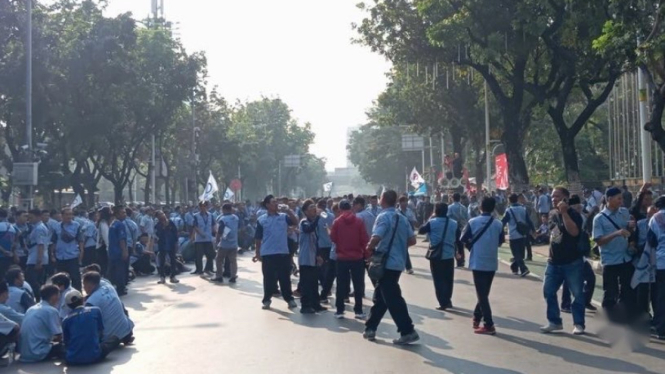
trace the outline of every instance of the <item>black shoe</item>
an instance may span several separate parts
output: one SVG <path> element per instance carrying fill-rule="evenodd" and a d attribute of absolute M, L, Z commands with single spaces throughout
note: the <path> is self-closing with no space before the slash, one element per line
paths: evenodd
<path fill-rule="evenodd" d="M 229 279 L 229 282 L 232 283 L 236 283 L 237 279 L 237 277 L 233 277 Z"/>
<path fill-rule="evenodd" d="M 327 298 L 325 299 L 321 299 L 320 302 L 322 304 L 329 304 L 329 300 Z"/>
<path fill-rule="evenodd" d="M 445 306 L 440 306 L 436 308 L 436 310 L 443 311 L 445 311 L 449 309 L 452 309 L 453 307 L 452 303 L 449 304 Z"/>
<path fill-rule="evenodd" d="M 201 271 L 196 271 L 196 270 L 192 272 L 189 274 L 196 275 L 201 275 L 204 273 Z"/>
<path fill-rule="evenodd" d="M 465 266 L 465 264 L 463 263 L 458 263 L 456 267 L 459 268 L 464 268 Z"/>
<path fill-rule="evenodd" d="M 225 277 L 230 278 L 230 273 L 223 273 L 223 277 Z"/>
<path fill-rule="evenodd" d="M 319 305 L 312 308 L 317 312 L 321 312 L 329 310 L 327 309 L 329 308 Z"/>
<path fill-rule="evenodd" d="M 586 309 L 590 311 L 595 311 L 593 312 L 597 311 L 597 307 L 595 307 L 595 306 L 591 304 L 587 304 L 585 307 Z"/>
<path fill-rule="evenodd" d="M 532 257 L 528 257 L 527 256 L 526 261 L 531 261 L 529 262 L 533 261 L 533 258 Z"/>
<path fill-rule="evenodd" d="M 652 334 L 651 337 L 652 339 L 660 341 L 665 341 L 665 335 Z"/>
<path fill-rule="evenodd" d="M 224 283 L 224 278 L 222 277 L 217 277 L 210 280 L 213 282 L 222 283 Z"/>
<path fill-rule="evenodd" d="M 561 310 L 561 312 L 571 314 L 569 313 L 573 313 L 572 312 L 570 308 L 563 308 L 563 307 L 559 310 Z"/>
<path fill-rule="evenodd" d="M 315 314 L 316 312 L 317 311 L 313 308 L 301 308 L 300 313 L 303 314 Z"/>

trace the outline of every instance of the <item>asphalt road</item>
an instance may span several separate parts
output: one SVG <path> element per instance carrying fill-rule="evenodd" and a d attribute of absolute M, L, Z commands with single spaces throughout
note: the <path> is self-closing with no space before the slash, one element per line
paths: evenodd
<path fill-rule="evenodd" d="M 402 276 L 401 283 L 411 316 L 421 337 L 419 344 L 405 348 L 393 346 L 391 340 L 398 336 L 391 318 L 386 318 L 379 328 L 375 344 L 362 339 L 363 323 L 353 319 L 350 307 L 345 320 L 335 320 L 332 312 L 306 316 L 290 310 L 281 299 L 273 300 L 273 310 L 261 310 L 262 292 L 260 266 L 251 262 L 250 255 L 246 253 L 240 260 L 240 278 L 236 286 L 213 284 L 196 276 L 184 275 L 178 285 L 156 285 L 157 277 L 140 278 L 131 285 L 129 294 L 123 300 L 136 324 L 136 345 L 113 352 L 105 362 L 91 367 L 67 368 L 56 362 L 26 365 L 18 363 L 8 368 L 0 368 L 0 373 L 44 374 L 57 373 L 219 373 L 483 373 L 515 374 L 520 373 L 630 373 L 659 374 L 665 372 L 665 345 L 646 341 L 634 351 L 621 342 L 613 347 L 597 334 L 606 326 L 601 320 L 588 313 L 587 336 L 573 336 L 571 316 L 563 314 L 566 332 L 545 336 L 537 329 L 546 322 L 541 280 L 536 276 L 520 279 L 513 276 L 505 265 L 501 265 L 490 296 L 498 334 L 494 336 L 475 336 L 471 326 L 471 311 L 475 305 L 475 295 L 470 272 L 464 268 L 455 273 L 454 310 L 443 313 L 435 310 L 436 302 L 423 243 L 411 250 L 416 273 Z M 372 294 L 368 280 L 368 295 Z"/>

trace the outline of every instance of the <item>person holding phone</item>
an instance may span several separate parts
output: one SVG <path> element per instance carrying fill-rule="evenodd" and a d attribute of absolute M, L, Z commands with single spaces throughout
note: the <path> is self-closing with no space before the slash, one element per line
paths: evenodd
<path fill-rule="evenodd" d="M 594 218 L 593 227 L 593 237 L 600 249 L 601 261 L 603 268 L 603 287 L 604 293 L 602 305 L 610 318 L 616 322 L 631 317 L 634 313 L 636 303 L 635 294 L 630 284 L 635 269 L 632 263 L 632 255 L 630 251 L 630 240 L 636 225 L 634 217 L 632 217 L 627 209 L 623 207 L 623 197 L 620 188 L 612 187 L 607 190 L 605 195 L 607 202 L 606 207 Z M 623 308 L 616 308 L 620 303 Z"/>
<path fill-rule="evenodd" d="M 553 208 L 549 214 L 550 238 L 550 246 L 549 257 L 546 269 L 543 290 L 547 305 L 547 316 L 548 324 L 540 328 L 543 333 L 550 333 L 563 330 L 563 327 L 557 294 L 565 280 L 574 298 L 571 307 L 574 325 L 573 335 L 581 335 L 585 333 L 585 299 L 583 291 L 583 270 L 584 266 L 583 253 L 579 248 L 579 238 L 582 228 L 583 221 L 581 215 L 568 205 L 570 194 L 565 187 L 559 186 L 554 189 L 552 195 Z"/>

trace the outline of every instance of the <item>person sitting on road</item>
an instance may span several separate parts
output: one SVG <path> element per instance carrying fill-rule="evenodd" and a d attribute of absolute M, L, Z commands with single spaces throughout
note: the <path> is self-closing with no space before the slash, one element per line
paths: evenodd
<path fill-rule="evenodd" d="M 133 332 L 134 324 L 125 313 L 123 305 L 118 296 L 112 289 L 114 287 L 103 284 L 100 274 L 96 272 L 89 272 L 84 274 L 83 279 L 83 283 L 84 289 L 87 295 L 86 306 L 94 306 L 99 308 L 102 312 L 102 318 L 105 327 L 102 338 L 104 342 L 108 342 L 113 337 L 119 337 L 124 345 L 130 345 L 134 340 Z"/>
<path fill-rule="evenodd" d="M 63 320 L 71 311 L 67 305 L 65 301 L 65 297 L 68 293 L 74 289 L 71 285 L 71 281 L 69 275 L 66 273 L 62 272 L 56 274 L 51 277 L 51 283 L 55 285 L 59 288 L 60 292 L 60 299 L 57 308 L 58 308 L 61 320 Z"/>
<path fill-rule="evenodd" d="M 59 358 L 62 354 L 62 345 L 60 344 L 62 337 L 62 332 L 59 314 L 57 308 L 59 301 L 60 292 L 57 286 L 53 285 L 45 285 L 40 289 L 41 302 L 33 306 L 26 312 L 25 317 L 21 326 L 20 351 L 20 361 L 28 363 L 40 362 L 52 358 Z"/>
<path fill-rule="evenodd" d="M 66 348 L 65 359 L 68 365 L 82 365 L 95 363 L 101 361 L 112 351 L 119 346 L 120 342 L 119 338 L 115 336 L 109 337 L 106 341 L 102 341 L 104 329 L 103 319 L 101 310 L 96 307 L 84 306 L 84 299 L 81 293 L 76 290 L 71 290 L 65 297 L 67 306 L 71 311 L 69 315 L 64 319 L 62 326 L 64 342 Z"/>
<path fill-rule="evenodd" d="M 6 303 L 17 312 L 23 314 L 36 303 L 34 297 L 24 286 L 25 280 L 23 271 L 19 267 L 9 268 L 5 278 L 9 286 L 9 296 Z"/>
<path fill-rule="evenodd" d="M 12 321 L 20 325 L 24 318 L 24 313 L 19 313 L 7 304 L 9 297 L 9 289 L 8 284 L 1 280 L 0 281 L 0 314 Z"/>

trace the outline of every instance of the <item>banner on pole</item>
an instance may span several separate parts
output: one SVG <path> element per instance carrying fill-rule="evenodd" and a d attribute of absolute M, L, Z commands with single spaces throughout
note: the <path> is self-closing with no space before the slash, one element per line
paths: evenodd
<path fill-rule="evenodd" d="M 212 174 L 212 172 L 210 172 L 208 181 L 205 188 L 204 193 L 198 198 L 202 202 L 206 202 L 211 200 L 214 194 L 214 193 L 218 191 L 218 187 L 217 183 Z"/>
<path fill-rule="evenodd" d="M 496 189 L 501 190 L 508 190 L 509 186 L 508 171 L 508 165 L 506 153 L 495 156 L 495 166 L 496 170 L 495 177 Z"/>
<path fill-rule="evenodd" d="M 224 201 L 232 201 L 235 195 L 233 191 L 229 188 L 227 188 L 225 193 L 224 196 Z"/>
<path fill-rule="evenodd" d="M 416 167 L 414 167 L 411 173 L 409 178 L 412 186 L 416 189 L 420 187 L 420 185 L 425 183 L 425 181 L 421 175 L 417 171 Z"/>
<path fill-rule="evenodd" d="M 83 203 L 82 198 L 80 195 L 81 194 L 77 194 L 75 198 L 71 204 L 70 207 L 72 209 Z"/>
<path fill-rule="evenodd" d="M 330 192 L 332 191 L 333 183 L 334 182 L 331 182 L 324 184 L 323 187 L 324 192 Z"/>

